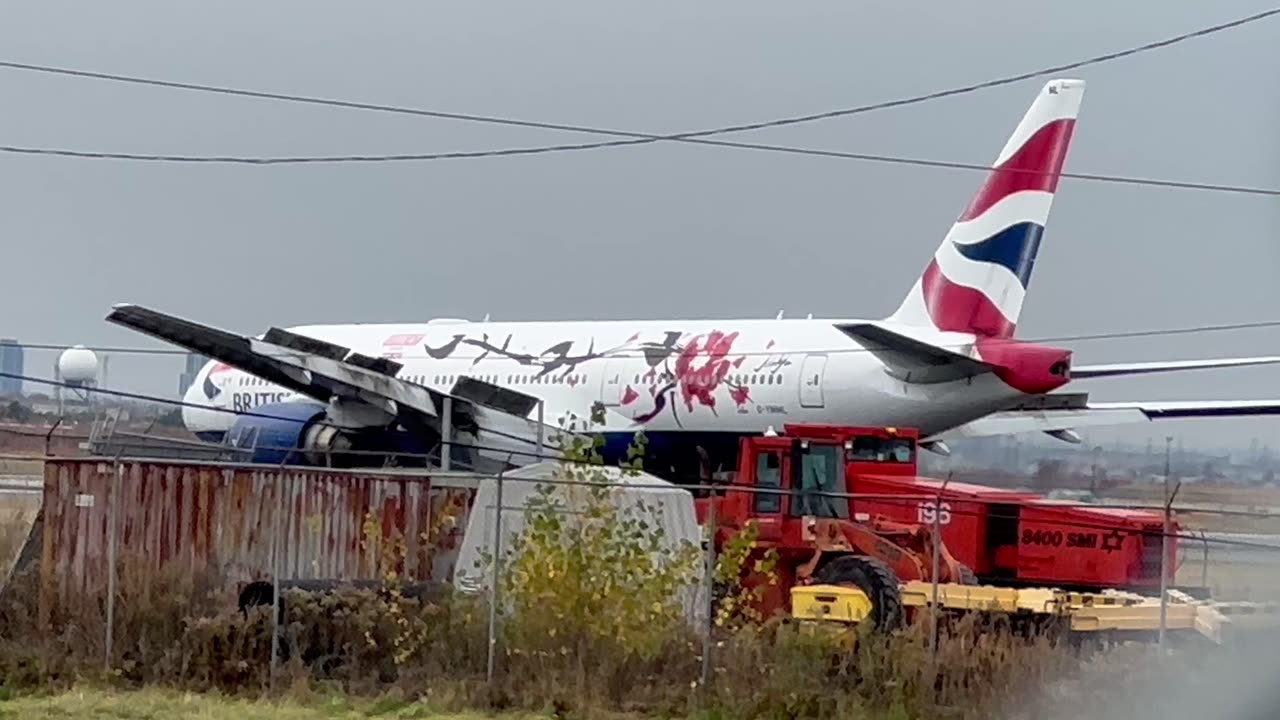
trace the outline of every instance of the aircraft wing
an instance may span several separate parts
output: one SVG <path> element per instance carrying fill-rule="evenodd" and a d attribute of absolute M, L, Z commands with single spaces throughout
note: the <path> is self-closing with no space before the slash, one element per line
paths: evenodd
<path fill-rule="evenodd" d="M 1200 369 L 1208 369 L 1273 364 L 1280 363 L 1280 356 L 1259 356 L 1255 357 L 1176 361 L 1161 361 L 1072 366 L 1071 377 L 1076 380 L 1092 378 L 1121 376 Z"/>
<path fill-rule="evenodd" d="M 1088 402 L 1087 394 L 1048 395 L 1011 409 L 992 414 L 925 439 L 942 440 L 1037 432 L 1051 433 L 1075 430 L 1082 428 L 1144 422 L 1160 419 L 1280 415 L 1280 399 L 1267 400 L 1117 402 Z"/>
<path fill-rule="evenodd" d="M 396 377 L 402 365 L 386 358 L 366 356 L 333 344 L 273 327 L 260 339 L 246 337 L 135 305 L 115 305 L 107 320 L 209 357 L 321 402 L 379 411 L 409 427 L 421 424 L 441 432 L 446 398 L 451 401 L 450 428 L 474 433 L 476 444 L 493 449 L 489 456 L 505 456 L 506 451 L 531 452 L 537 445 L 538 430 L 537 417 L 530 417 L 537 408 L 538 398 L 466 378 L 449 395 Z M 545 444 L 560 428 L 544 425 L 542 433 L 546 454 L 553 454 Z"/>

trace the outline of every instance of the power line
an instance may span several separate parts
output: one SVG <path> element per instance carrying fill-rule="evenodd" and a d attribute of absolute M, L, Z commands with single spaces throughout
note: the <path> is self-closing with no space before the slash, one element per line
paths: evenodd
<path fill-rule="evenodd" d="M 709 129 L 666 135 L 657 135 L 584 126 L 432 110 L 293 94 L 251 90 L 117 74 L 0 60 L 0 68 L 5 68 L 86 78 L 263 99 L 474 122 L 631 138 L 644 143 L 663 141 L 693 142 L 709 136 L 792 125 L 904 106 L 970 93 L 1098 64 L 1171 46 L 1189 40 L 1244 26 L 1280 14 L 1280 8 L 1275 8 L 1126 49 L 1102 54 L 1080 60 L 954 88 L 878 103 L 759 122 L 722 126 Z M 618 145 L 613 142 L 596 145 L 603 148 Z"/>
<path fill-rule="evenodd" d="M 1009 339 L 1010 343 L 1035 343 L 1147 338 L 1280 327 L 1280 320 L 1227 324 L 1208 324 L 1173 328 L 1055 336 L 1030 339 Z M 814 354 L 846 354 L 874 352 L 864 347 L 841 347 L 837 348 L 815 348 L 779 351 L 752 351 L 729 354 L 733 356 L 762 357 Z M 185 356 L 192 353 L 183 349 L 126 347 L 118 346 L 91 346 L 86 349 L 103 354 L 119 354 Z M 5 346 L 37 351 L 63 351 L 73 346 L 69 344 L 47 343 L 16 343 Z M 491 354 L 471 355 L 455 354 L 449 356 L 448 360 L 476 360 Z M 936 345 L 941 349 L 963 350 L 973 343 Z M 634 357 L 644 354 L 623 352 L 610 357 Z M 725 320 L 724 325 L 730 325 L 743 319 Z"/>
<path fill-rule="evenodd" d="M 600 148 L 602 144 L 588 143 L 498 150 L 466 151 L 426 154 L 308 156 L 251 157 L 239 156 L 210 156 L 147 154 L 10 146 L 0 146 L 0 152 L 26 155 L 175 163 L 269 165 L 343 163 L 373 163 L 419 161 L 542 154 L 554 151 Z M 822 157 L 848 159 L 889 164 L 989 172 L 991 167 L 983 164 L 923 159 L 899 156 L 801 148 L 766 144 L 709 140 L 702 144 Z M 1280 189 L 1256 187 L 1229 184 L 1061 171 L 1056 173 L 1015 169 L 1010 172 L 1028 175 L 1055 175 L 1060 178 L 1128 185 L 1280 197 Z"/>
<path fill-rule="evenodd" d="M 258 157 L 143 154 L 9 146 L 0 146 L 2 152 L 22 154 L 84 158 L 187 163 L 230 163 L 259 165 L 313 163 L 422 161 L 541 154 L 671 141 L 785 153 L 933 167 L 987 171 L 989 166 L 974 164 L 708 139 L 710 136 L 798 124 L 916 104 L 977 91 L 1119 59 L 1250 24 L 1280 14 L 1280 7 L 1142 45 L 1067 63 L 959 87 L 888 101 L 806 115 L 665 135 L 462 113 L 457 113 L 300 95 L 250 90 L 7 61 L 0 61 L 0 68 L 4 68 L 263 99 L 483 123 L 619 137 L 623 140 L 479 151 L 424 154 L 346 155 L 302 157 Z M 1086 173 L 1058 173 L 1062 177 L 1092 181 L 1280 197 L 1280 190 L 1212 183 L 1139 178 Z"/>

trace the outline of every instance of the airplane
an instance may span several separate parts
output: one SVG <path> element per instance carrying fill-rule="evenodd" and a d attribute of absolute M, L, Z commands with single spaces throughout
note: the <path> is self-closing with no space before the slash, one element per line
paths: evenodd
<path fill-rule="evenodd" d="M 597 403 L 603 406 L 601 453 L 608 462 L 621 458 L 638 430 L 645 432 L 647 469 L 671 477 L 706 476 L 708 466 L 732 467 L 738 437 L 768 431 L 789 422 L 915 427 L 925 449 L 946 454 L 948 439 L 1040 431 L 1069 442 L 1079 442 L 1078 428 L 1167 418 L 1280 414 L 1280 400 L 1092 403 L 1086 393 L 1055 393 L 1073 380 L 1277 363 L 1277 356 L 1073 366 L 1072 350 L 1017 340 L 1015 331 L 1086 88 L 1083 80 L 1055 79 L 1043 85 L 983 181 L 895 312 L 882 319 L 787 319 L 495 322 L 440 318 L 423 323 L 336 324 L 273 328 L 256 337 L 242 336 L 133 304 L 116 305 L 106 319 L 211 358 L 184 397 L 183 424 L 199 437 L 250 448 L 254 462 L 331 464 L 334 450 L 349 452 L 357 465 L 382 452 L 437 452 L 442 437 L 454 444 L 441 462 L 524 464 L 539 454 L 554 454 L 557 419 L 585 423 Z"/>

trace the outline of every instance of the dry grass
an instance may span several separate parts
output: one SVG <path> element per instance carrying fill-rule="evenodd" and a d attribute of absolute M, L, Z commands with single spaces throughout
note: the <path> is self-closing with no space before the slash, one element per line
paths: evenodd
<path fill-rule="evenodd" d="M 577 650 L 586 637 L 573 629 L 589 622 L 607 627 L 609 618 L 567 617 L 554 643 L 520 644 L 521 628 L 507 627 L 502 640 L 496 688 L 484 684 L 486 608 L 472 599 L 446 597 L 428 603 L 386 592 L 347 590 L 322 597 L 294 591 L 286 594 L 285 658 L 274 684 L 269 676 L 271 617 L 261 609 L 244 617 L 175 572 L 143 593 L 123 587 L 112 673 L 103 673 L 101 608 L 89 603 L 57 614 L 53 629 L 41 630 L 18 608 L 0 608 L 0 674 L 10 692 L 53 692 L 52 697 L 0 703 L 14 717 L 66 716 L 115 717 L 133 711 L 128 717 L 241 716 L 433 717 L 440 712 L 488 711 L 546 713 L 561 717 L 772 718 L 1015 718 L 1054 701 L 1056 690 L 1085 687 L 1090 699 L 1146 666 L 1134 660 L 1149 656 L 1147 648 L 1080 649 L 1046 634 L 1023 637 L 983 626 L 973 616 L 945 627 L 936 663 L 931 663 L 924 627 L 917 625 L 891 636 L 869 636 L 774 624 L 719 633 L 714 651 L 711 684 L 700 685 L 701 643 L 692 635 L 679 631 L 660 639 L 661 651 L 649 658 L 594 646 L 589 663 Z M 234 702 L 182 692 L 221 693 L 243 699 Z M 75 690 L 84 680 L 117 692 Z M 290 698 L 290 702 L 261 703 L 261 697 Z M 115 693 L 145 688 L 141 695 Z"/>
<path fill-rule="evenodd" d="M 1244 507 L 1280 507 L 1280 488 L 1265 486 L 1256 487 L 1227 482 L 1197 482 L 1182 484 L 1177 495 L 1178 504 L 1214 504 Z M 1110 486 L 1103 492 L 1107 498 L 1159 504 L 1163 501 L 1164 491 L 1162 482 Z"/>
<path fill-rule="evenodd" d="M 1280 551 L 1254 550 L 1210 544 L 1208 560 L 1206 565 L 1202 548 L 1193 542 L 1188 542 L 1182 551 L 1180 564 L 1175 575 L 1175 584 L 1191 586 L 1208 586 L 1213 598 L 1220 600 L 1280 601 Z"/>
<path fill-rule="evenodd" d="M 250 700 L 211 694 L 197 694 L 161 689 L 150 689 L 135 691 L 115 691 L 100 687 L 80 687 L 55 695 L 18 697 L 0 702 L 0 718 L 39 720 L 43 718 L 69 718 L 137 720 L 241 720 L 245 718 L 262 718 L 266 720 L 299 720 L 317 718 L 337 720 L 368 718 L 442 720 L 480 720 L 488 716 L 477 713 L 454 713 L 436 710 L 426 703 L 407 701 L 394 695 L 373 699 L 354 699 L 335 696 L 314 696 L 273 700 Z M 522 717 L 535 718 L 542 716 L 512 714 L 505 717 L 515 720 Z"/>

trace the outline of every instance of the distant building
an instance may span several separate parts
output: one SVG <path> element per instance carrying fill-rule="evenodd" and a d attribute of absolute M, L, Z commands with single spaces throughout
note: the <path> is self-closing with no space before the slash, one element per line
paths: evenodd
<path fill-rule="evenodd" d="M 0 339 L 0 372 L 12 375 L 24 375 L 24 350 L 17 340 L 11 339 Z M 6 377 L 0 377 L 0 396 L 16 397 L 22 395 L 23 382 L 20 378 Z"/>
<path fill-rule="evenodd" d="M 179 379 L 178 396 L 182 397 L 195 381 L 195 379 L 201 368 L 208 362 L 208 358 L 202 355 L 195 353 L 190 353 L 186 356 L 185 369 Z"/>

